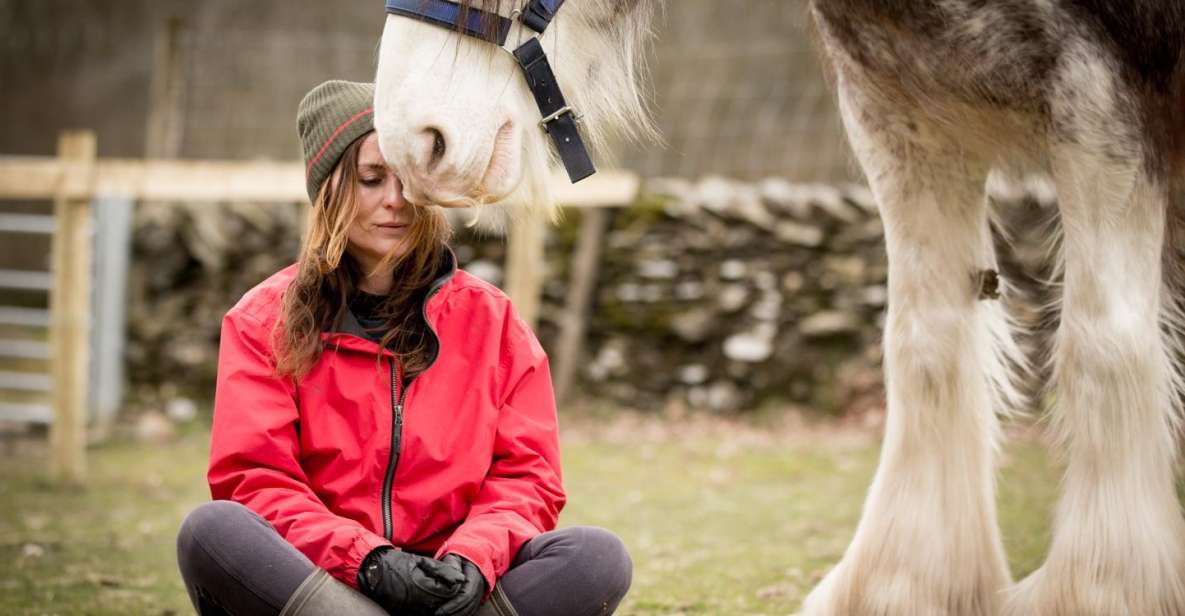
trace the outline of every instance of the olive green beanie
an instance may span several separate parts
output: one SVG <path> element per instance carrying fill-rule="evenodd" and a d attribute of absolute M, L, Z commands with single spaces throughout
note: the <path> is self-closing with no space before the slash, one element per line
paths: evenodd
<path fill-rule="evenodd" d="M 351 143 L 373 129 L 373 112 L 374 84 L 336 80 L 331 80 L 322 83 L 311 90 L 300 102 L 297 115 L 297 126 L 306 166 L 306 186 L 310 200 L 314 202 L 322 183 L 330 176 L 340 157 Z"/>

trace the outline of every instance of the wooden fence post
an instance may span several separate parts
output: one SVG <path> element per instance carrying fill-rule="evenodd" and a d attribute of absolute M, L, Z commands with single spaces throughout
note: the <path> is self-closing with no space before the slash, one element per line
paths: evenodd
<path fill-rule="evenodd" d="M 506 276 L 506 292 L 520 316 L 533 330 L 537 321 L 541 297 L 544 263 L 543 253 L 546 223 L 543 214 L 528 210 L 514 215 L 508 241 Z"/>
<path fill-rule="evenodd" d="M 153 72 L 151 76 L 149 109 L 146 130 L 145 154 L 148 159 L 170 159 L 179 157 L 183 138 L 185 100 L 185 62 L 183 45 L 184 23 L 179 17 L 170 17 L 162 23 L 157 33 L 154 55 Z"/>
<path fill-rule="evenodd" d="M 53 419 L 50 427 L 51 473 L 56 480 L 77 483 L 84 479 L 86 467 L 87 384 L 89 351 L 90 260 L 91 256 L 90 223 L 96 141 L 94 133 L 89 131 L 64 132 L 59 138 L 58 155 L 64 168 L 58 196 L 55 200 L 55 232 L 52 242 L 52 283 L 50 291 L 50 330 Z"/>
<path fill-rule="evenodd" d="M 555 394 L 557 401 L 564 401 L 568 396 L 583 354 L 583 344 L 587 313 L 595 286 L 601 250 L 601 245 L 609 215 L 604 207 L 589 207 L 581 211 L 580 235 L 573 250 L 572 265 L 554 366 L 555 370 Z"/>

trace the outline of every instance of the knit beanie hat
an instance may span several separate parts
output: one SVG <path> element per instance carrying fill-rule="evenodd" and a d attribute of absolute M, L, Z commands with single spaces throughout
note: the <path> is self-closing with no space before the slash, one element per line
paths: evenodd
<path fill-rule="evenodd" d="M 298 107 L 297 126 L 306 165 L 306 185 L 310 201 L 314 201 L 322 183 L 330 176 L 340 157 L 351 143 L 373 129 L 373 111 L 374 85 L 370 83 L 361 83 L 338 80 L 330 80 L 317 85 L 302 99 Z"/>

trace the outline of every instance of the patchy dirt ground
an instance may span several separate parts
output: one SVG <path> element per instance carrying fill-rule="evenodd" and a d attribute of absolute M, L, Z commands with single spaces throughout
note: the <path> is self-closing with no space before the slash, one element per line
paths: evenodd
<path fill-rule="evenodd" d="M 877 459 L 879 432 L 875 425 L 811 424 L 792 414 L 771 414 L 744 422 L 694 416 L 645 417 L 640 415 L 588 411 L 563 419 L 565 480 L 571 499 L 561 518 L 561 525 L 594 524 L 615 530 L 629 546 L 636 566 L 633 588 L 618 614 L 788 615 L 843 551 L 851 535 Z M 47 454 L 42 441 L 7 442 L 0 452 L 0 612 L 9 614 L 192 614 L 175 565 L 174 533 L 188 510 L 209 497 L 203 480 L 208 431 L 197 421 L 166 443 L 148 444 L 119 436 L 89 451 L 89 480 L 84 488 L 55 487 L 45 481 Z M 1057 473 L 1032 437 L 1023 433 L 1007 446 L 1002 472 L 1000 516 L 1014 573 L 1019 576 L 1037 567 L 1048 544 L 1049 513 L 1055 496 Z"/>

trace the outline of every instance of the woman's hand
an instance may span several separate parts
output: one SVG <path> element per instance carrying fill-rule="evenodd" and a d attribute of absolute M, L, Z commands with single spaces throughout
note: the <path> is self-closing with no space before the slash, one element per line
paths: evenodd
<path fill-rule="evenodd" d="M 463 572 L 464 581 L 453 598 L 436 610 L 435 616 L 470 616 L 476 613 L 487 590 L 487 583 L 479 568 L 467 559 L 451 553 L 443 557 L 443 563 L 457 568 L 457 570 Z"/>
<path fill-rule="evenodd" d="M 359 570 L 360 589 L 390 613 L 413 616 L 430 616 L 439 608 L 453 600 L 467 582 L 466 576 L 459 566 L 384 546 L 374 550 L 365 558 Z"/>

